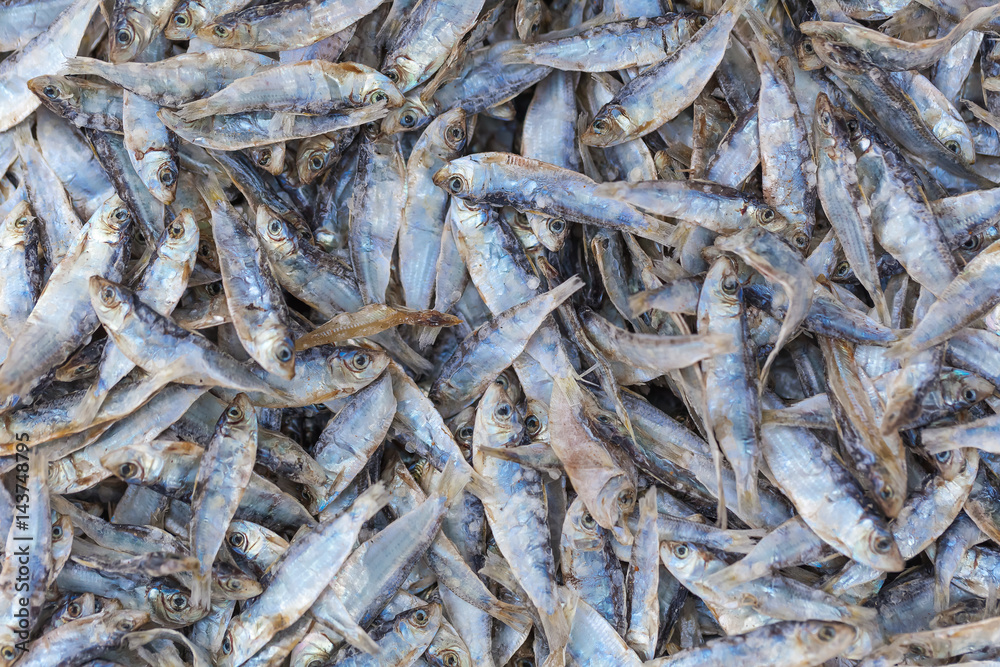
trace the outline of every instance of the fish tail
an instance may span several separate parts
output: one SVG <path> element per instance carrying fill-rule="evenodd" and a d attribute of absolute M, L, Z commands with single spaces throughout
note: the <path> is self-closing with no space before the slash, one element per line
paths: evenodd
<path fill-rule="evenodd" d="M 491 607 L 486 611 L 494 618 L 515 629 L 523 629 L 528 627 L 531 623 L 531 618 L 527 611 L 518 605 L 498 600 L 489 606 Z"/>
<path fill-rule="evenodd" d="M 515 64 L 523 64 L 531 62 L 529 55 L 529 46 L 526 44 L 517 44 L 507 49 L 500 55 L 499 60 L 500 64 L 506 65 Z"/>
<path fill-rule="evenodd" d="M 434 481 L 435 485 L 434 494 L 443 496 L 449 506 L 458 499 L 465 488 L 470 485 L 472 476 L 478 474 L 463 460 L 451 460 L 440 475 L 436 476 Z"/>
<path fill-rule="evenodd" d="M 418 337 L 418 348 L 421 350 L 425 350 L 431 347 L 435 342 L 440 331 L 440 328 L 436 327 L 422 327 Z"/>
<path fill-rule="evenodd" d="M 752 580 L 751 574 L 746 567 L 742 567 L 739 561 L 707 577 L 704 584 L 715 590 L 723 590 Z"/>
<path fill-rule="evenodd" d="M 356 508 L 361 511 L 363 517 L 362 521 L 366 521 L 372 518 L 380 509 L 386 505 L 389 499 L 389 493 L 385 486 L 382 482 L 376 482 L 363 492 L 354 502 L 352 506 L 352 510 Z"/>
<path fill-rule="evenodd" d="M 934 606 L 935 612 L 939 613 L 947 609 L 950 603 L 950 579 L 947 580 L 942 577 L 936 577 L 934 589 Z"/>
<path fill-rule="evenodd" d="M 176 115 L 181 119 L 187 122 L 191 122 L 209 116 L 219 113 L 221 110 L 216 108 L 216 104 L 209 98 L 197 100 L 185 104 L 176 110 Z"/>
<path fill-rule="evenodd" d="M 211 589 L 211 571 L 203 573 L 199 571 L 195 571 L 192 578 L 190 602 L 191 606 L 198 609 L 206 610 L 210 609 Z"/>
<path fill-rule="evenodd" d="M 341 619 L 340 623 L 336 624 L 335 629 L 343 638 L 351 646 L 371 655 L 380 655 L 380 648 L 377 643 L 373 640 L 361 626 L 352 621 L 348 624 L 347 619 Z"/>
<path fill-rule="evenodd" d="M 541 622 L 550 653 L 543 663 L 543 667 L 564 667 L 566 660 L 565 652 L 569 641 L 572 624 L 576 609 L 578 597 L 567 589 L 561 589 L 560 600 L 554 612 L 550 614 L 541 613 Z"/>
<path fill-rule="evenodd" d="M 759 494 L 759 488 L 756 482 L 756 474 L 749 477 L 747 483 L 739 485 L 737 491 L 737 507 L 739 516 L 749 525 L 753 527 L 759 527 L 764 525 L 762 518 L 762 509 Z M 733 538 L 735 543 L 738 538 Z M 749 539 L 742 536 L 745 539 Z"/>
<path fill-rule="evenodd" d="M 88 75 L 103 76 L 108 70 L 107 65 L 102 61 L 92 58 L 80 56 L 75 56 L 67 59 L 60 73 L 66 75 L 78 75 L 76 76 Z"/>
<path fill-rule="evenodd" d="M 496 496 L 496 487 L 490 480 L 474 470 L 471 470 L 471 478 L 467 486 L 467 490 L 481 500 L 488 500 Z"/>

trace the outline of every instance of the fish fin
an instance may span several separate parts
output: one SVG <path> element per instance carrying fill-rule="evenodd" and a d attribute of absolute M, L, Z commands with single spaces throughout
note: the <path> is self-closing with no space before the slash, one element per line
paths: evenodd
<path fill-rule="evenodd" d="M 740 567 L 740 560 L 738 562 L 708 576 L 704 581 L 704 585 L 714 590 L 724 590 L 753 580 L 749 568 Z"/>
<path fill-rule="evenodd" d="M 530 45 L 521 43 L 513 46 L 505 50 L 499 57 L 499 63 L 503 65 L 522 64 L 527 64 L 532 62 L 528 56 Z"/>

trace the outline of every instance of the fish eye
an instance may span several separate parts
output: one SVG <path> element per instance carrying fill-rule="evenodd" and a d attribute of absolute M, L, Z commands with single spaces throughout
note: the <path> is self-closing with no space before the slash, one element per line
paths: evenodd
<path fill-rule="evenodd" d="M 876 552 L 880 554 L 885 554 L 890 552 L 893 544 L 892 540 L 886 536 L 878 536 L 873 543 L 873 547 Z"/>
<path fill-rule="evenodd" d="M 535 664 L 533 660 L 529 658 L 524 658 L 517 662 L 517 667 L 535 667 Z"/>
<path fill-rule="evenodd" d="M 376 90 L 371 95 L 369 100 L 373 103 L 377 103 L 389 100 L 388 99 L 388 95 L 384 92 L 380 90 Z"/>
<path fill-rule="evenodd" d="M 174 239 L 178 239 L 182 237 L 184 233 L 184 229 L 183 225 L 177 222 L 173 222 L 168 229 L 168 234 L 170 238 Z"/>
<path fill-rule="evenodd" d="M 61 538 L 63 534 L 63 530 L 61 526 L 55 523 L 52 527 L 51 535 L 52 533 L 52 538 L 57 540 Z"/>
<path fill-rule="evenodd" d="M 953 140 L 949 140 L 944 144 L 947 149 L 954 153 L 959 153 L 961 149 L 960 145 L 957 141 Z"/>
<path fill-rule="evenodd" d="M 539 22 L 537 21 L 532 23 L 529 29 L 530 34 L 535 36 L 538 32 L 540 28 Z"/>
<path fill-rule="evenodd" d="M 223 582 L 223 587 L 230 591 L 238 591 L 242 589 L 243 585 L 242 581 L 236 577 L 226 577 Z"/>
<path fill-rule="evenodd" d="M 98 612 L 103 611 L 104 607 L 102 602 L 99 598 L 95 598 L 94 607 L 95 612 Z"/>
<path fill-rule="evenodd" d="M 356 370 L 361 371 L 365 370 L 370 364 L 371 360 L 367 354 L 363 353 L 359 353 L 354 356 L 352 363 L 353 366 Z"/>
<path fill-rule="evenodd" d="M 290 347 L 285 344 L 281 344 L 278 348 L 275 355 L 279 362 L 286 363 L 290 361 L 293 357 L 293 353 Z"/>
<path fill-rule="evenodd" d="M 312 493 L 307 487 L 303 487 L 300 492 L 300 496 L 307 501 L 311 501 L 312 497 Z"/>
<path fill-rule="evenodd" d="M 206 256 L 211 256 L 211 248 L 207 241 L 202 241 L 199 245 L 199 254 Z"/>
<path fill-rule="evenodd" d="M 127 28 L 120 28 L 116 33 L 115 38 L 117 43 L 122 46 L 126 46 L 130 44 L 133 40 L 133 35 L 131 30 Z"/>
<path fill-rule="evenodd" d="M 564 220 L 560 218 L 556 218 L 549 221 L 549 229 L 552 233 L 557 235 L 562 233 L 566 229 L 566 224 Z"/>
<path fill-rule="evenodd" d="M 28 222 L 28 217 L 23 216 L 16 219 L 13 225 L 16 230 L 22 230 L 27 226 Z"/>
<path fill-rule="evenodd" d="M 913 644 L 909 646 L 908 653 L 916 657 L 924 657 L 928 655 L 928 651 L 921 645 L 917 644 Z"/>
<path fill-rule="evenodd" d="M 459 664 L 459 660 L 455 652 L 451 650 L 446 651 L 442 652 L 441 656 L 441 660 L 446 667 L 455 667 Z"/>
<path fill-rule="evenodd" d="M 315 154 L 310 158 L 309 163 L 310 168 L 314 171 L 318 171 L 323 168 L 325 164 L 325 160 L 321 154 Z"/>
<path fill-rule="evenodd" d="M 846 261 L 841 261 L 837 266 L 835 270 L 835 276 L 842 278 L 847 275 L 850 269 L 850 264 Z"/>
<path fill-rule="evenodd" d="M 282 226 L 280 221 L 276 218 L 272 218 L 268 225 L 268 230 L 272 235 L 276 235 L 280 234 L 282 230 Z"/>
<path fill-rule="evenodd" d="M 803 51 L 808 54 L 812 54 L 815 52 L 814 47 L 811 41 L 812 40 L 808 40 L 803 43 Z"/>
<path fill-rule="evenodd" d="M 241 420 L 244 416 L 243 410 L 236 405 L 232 405 L 227 409 L 226 414 L 228 420 L 234 422 Z"/>
<path fill-rule="evenodd" d="M 592 126 L 591 126 L 594 133 L 599 135 L 604 133 L 609 130 L 607 121 L 601 119 L 597 119 L 593 121 Z"/>
<path fill-rule="evenodd" d="M 540 431 L 541 427 L 541 422 L 536 415 L 529 415 L 525 421 L 525 425 L 527 430 L 530 435 L 535 435 Z"/>
<path fill-rule="evenodd" d="M 115 291 L 112 287 L 106 286 L 101 290 L 100 294 L 101 302 L 108 306 L 112 306 L 116 302 L 116 298 Z"/>
<path fill-rule="evenodd" d="M 890 500 L 894 495 L 894 491 L 891 487 L 887 485 L 883 485 L 878 492 L 879 497 L 884 500 Z"/>
<path fill-rule="evenodd" d="M 229 654 L 232 652 L 232 640 L 231 633 L 227 632 L 223 640 L 221 647 L 224 653 Z"/>
<path fill-rule="evenodd" d="M 47 97 L 51 99 L 56 99 L 58 96 L 58 89 L 53 85 L 46 85 L 43 89 L 43 94 Z"/>
<path fill-rule="evenodd" d="M 453 194 L 457 195 L 463 192 L 465 188 L 465 181 L 463 177 L 456 175 L 450 178 L 448 182 L 448 190 Z"/>
<path fill-rule="evenodd" d="M 964 240 L 962 244 L 963 249 L 971 251 L 978 249 L 980 242 L 980 238 L 977 236 L 972 236 Z"/>
<path fill-rule="evenodd" d="M 627 490 L 619 494 L 617 501 L 619 508 L 626 510 L 631 507 L 634 503 L 635 498 L 634 494 L 631 490 Z"/>
<path fill-rule="evenodd" d="M 702 27 L 706 25 L 708 21 L 708 17 L 706 16 L 699 16 L 697 20 L 698 27 Z"/>
<path fill-rule="evenodd" d="M 819 628 L 817 633 L 817 637 L 822 641 L 827 642 L 832 641 L 836 636 L 836 628 L 831 625 L 824 625 Z"/>
<path fill-rule="evenodd" d="M 0 657 L 2 657 L 6 660 L 13 660 L 16 654 L 14 647 L 8 646 L 4 646 L 0 651 Z"/>
<path fill-rule="evenodd" d="M 733 295 L 737 293 L 739 287 L 739 283 L 734 276 L 726 276 L 723 280 L 721 284 L 722 291 L 728 295 Z"/>
<path fill-rule="evenodd" d="M 467 443 L 471 441 L 474 433 L 472 426 L 463 426 L 458 432 L 458 437 L 463 443 Z"/>
<path fill-rule="evenodd" d="M 809 242 L 809 236 L 804 233 L 797 233 L 793 238 L 793 242 L 796 247 L 800 249 L 804 249 L 808 246 Z"/>
<path fill-rule="evenodd" d="M 763 208 L 760 212 L 760 218 L 762 222 L 767 223 L 771 222 L 775 217 L 775 213 L 773 209 L 769 208 Z"/>
<path fill-rule="evenodd" d="M 224 26 L 218 25 L 213 29 L 213 33 L 217 38 L 224 39 L 228 37 L 230 33 L 230 30 Z"/>
<path fill-rule="evenodd" d="M 189 19 L 187 15 L 183 13 L 179 13 L 174 16 L 174 22 L 177 26 L 182 27 L 187 27 L 189 24 Z"/>
<path fill-rule="evenodd" d="M 495 414 L 499 419 L 506 420 L 511 415 L 512 411 L 512 407 L 507 403 L 502 403 L 497 406 L 495 410 Z"/>
<path fill-rule="evenodd" d="M 129 217 L 129 213 L 127 208 L 123 206 L 115 209 L 113 216 L 116 220 L 121 221 L 126 221 Z"/>
<path fill-rule="evenodd" d="M 131 462 L 125 462 L 118 467 L 118 475 L 124 479 L 129 479 L 137 476 L 139 470 L 137 465 Z"/>
<path fill-rule="evenodd" d="M 269 165 L 271 160 L 271 151 L 272 150 L 268 149 L 261 152 L 256 163 L 260 166 L 265 167 Z"/>
<path fill-rule="evenodd" d="M 854 119 L 849 119 L 846 123 L 847 128 L 852 134 L 858 131 L 859 127 L 858 121 Z"/>
<path fill-rule="evenodd" d="M 322 661 L 318 659 L 314 659 L 309 661 L 306 667 L 322 667 Z"/>
<path fill-rule="evenodd" d="M 608 424 L 612 421 L 610 419 L 607 415 L 603 414 L 600 414 L 597 418 L 599 422 L 604 424 Z"/>
<path fill-rule="evenodd" d="M 427 612 L 423 609 L 419 609 L 413 614 L 412 618 L 415 624 L 419 627 L 424 627 L 429 620 L 429 616 Z"/>
<path fill-rule="evenodd" d="M 400 119 L 400 124 L 404 127 L 408 128 L 412 127 L 416 124 L 417 120 L 416 115 L 411 111 L 403 113 Z"/>
<path fill-rule="evenodd" d="M 67 607 L 67 615 L 72 618 L 78 617 L 82 612 L 82 608 L 80 604 L 76 602 L 71 602 Z"/>
<path fill-rule="evenodd" d="M 589 530 L 594 529 L 597 524 L 595 520 L 592 515 L 588 512 L 584 512 L 581 518 L 581 525 L 585 528 Z"/>
<path fill-rule="evenodd" d="M 88 372 L 94 368 L 94 364 L 84 364 L 77 367 L 74 372 L 78 375 L 82 375 Z"/>
<path fill-rule="evenodd" d="M 221 283 L 215 282 L 216 283 L 211 283 L 206 287 L 206 291 L 208 292 L 210 296 L 216 296 L 222 293 L 223 289 Z"/>
<path fill-rule="evenodd" d="M 385 72 L 385 76 L 393 83 L 398 83 L 399 79 L 399 75 L 393 68 Z"/>
<path fill-rule="evenodd" d="M 506 375 L 502 374 L 496 377 L 495 383 L 506 391 L 509 387 L 509 380 Z"/>
<path fill-rule="evenodd" d="M 175 170 L 172 165 L 166 165 L 160 170 L 159 179 L 162 184 L 169 187 L 175 184 L 177 175 Z"/>
<path fill-rule="evenodd" d="M 685 559 L 689 556 L 690 551 L 687 545 L 683 544 L 679 544 L 674 547 L 673 552 L 676 557 L 680 559 Z"/>
<path fill-rule="evenodd" d="M 231 546 L 237 549 L 241 549 L 246 546 L 247 540 L 246 536 L 243 533 L 235 532 L 229 535 L 228 541 Z"/>
<path fill-rule="evenodd" d="M 940 463 L 947 463 L 952 457 L 952 453 L 953 452 L 949 451 L 938 452 L 938 453 L 934 455 L 935 460 L 936 460 Z"/>
<path fill-rule="evenodd" d="M 176 611 L 182 611 L 188 607 L 188 597 L 182 593 L 176 593 L 169 598 L 170 606 Z"/>
<path fill-rule="evenodd" d="M 969 388 L 964 391 L 963 396 L 966 401 L 972 402 L 976 400 L 977 394 L 974 389 Z"/>
<path fill-rule="evenodd" d="M 133 620 L 129 619 L 123 619 L 117 624 L 118 630 L 125 632 L 129 632 L 135 628 L 135 624 Z"/>

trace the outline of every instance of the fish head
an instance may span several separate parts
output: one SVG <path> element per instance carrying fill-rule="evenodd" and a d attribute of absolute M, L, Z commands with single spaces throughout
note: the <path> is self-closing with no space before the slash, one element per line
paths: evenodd
<path fill-rule="evenodd" d="M 108 243 L 116 243 L 132 221 L 132 215 L 127 205 L 115 194 L 108 198 L 91 217 L 88 223 L 90 227 L 89 234 L 93 239 Z"/>
<path fill-rule="evenodd" d="M 295 375 L 295 348 L 293 338 L 288 329 L 274 318 L 271 326 L 263 327 L 257 332 L 256 340 L 259 351 L 259 356 L 255 357 L 265 370 L 286 380 L 292 380 Z"/>
<path fill-rule="evenodd" d="M 4 220 L 0 238 L 0 246 L 7 248 L 25 244 L 37 229 L 37 219 L 32 215 L 29 203 L 24 199 L 15 205 Z"/>
<path fill-rule="evenodd" d="M 794 47 L 799 67 L 804 71 L 810 71 L 820 69 L 825 66 L 823 62 L 817 54 L 814 47 L 812 38 L 807 36 L 803 36 L 795 42 Z"/>
<path fill-rule="evenodd" d="M 824 656 L 828 659 L 842 654 L 857 640 L 859 633 L 857 629 L 849 624 L 830 621 L 809 621 L 796 625 L 793 640 L 800 648 L 803 654 L 820 656 Z"/>
<path fill-rule="evenodd" d="M 257 45 L 256 32 L 248 23 L 241 21 L 238 15 L 234 14 L 224 15 L 206 23 L 196 30 L 197 37 L 216 46 L 240 49 L 251 49 Z"/>
<path fill-rule="evenodd" d="M 450 625 L 442 621 L 440 629 L 424 653 L 424 657 L 429 664 L 435 667 L 473 667 L 474 663 L 469 650 L 461 638 Z"/>
<path fill-rule="evenodd" d="M 446 422 L 466 460 L 471 460 L 471 455 L 474 433 L 474 428 L 476 417 L 476 410 L 475 406 L 468 406 L 454 416 L 449 418 Z"/>
<path fill-rule="evenodd" d="M 242 438 L 255 438 L 258 426 L 256 412 L 248 396 L 244 393 L 238 393 L 223 412 L 216 426 L 216 433 L 231 437 Z"/>
<path fill-rule="evenodd" d="M 724 567 L 725 563 L 716 557 L 706 547 L 690 542 L 683 542 L 663 541 L 660 545 L 660 558 L 665 567 L 681 582 L 691 582 L 700 580 L 710 573 L 711 566 L 715 564 Z"/>
<path fill-rule="evenodd" d="M 564 218 L 544 216 L 536 214 L 529 214 L 528 220 L 535 235 L 543 246 L 551 252 L 557 252 L 562 248 L 571 228 Z"/>
<path fill-rule="evenodd" d="M 726 255 L 719 255 L 712 263 L 706 276 L 701 293 L 706 297 L 711 297 L 713 303 L 722 306 L 728 311 L 736 310 L 737 315 L 742 308 L 742 286 L 739 278 L 737 264 L 732 258 Z"/>
<path fill-rule="evenodd" d="M 392 109 L 382 121 L 382 133 L 391 134 L 407 131 L 411 131 L 422 128 L 429 124 L 433 119 L 427 107 L 417 95 L 405 96 L 404 102 L 397 108 Z"/>
<path fill-rule="evenodd" d="M 814 52 L 824 64 L 832 69 L 846 74 L 859 75 L 866 73 L 871 67 L 864 62 L 860 54 L 855 49 L 816 36 L 811 39 Z"/>
<path fill-rule="evenodd" d="M 623 143 L 636 129 L 623 106 L 615 104 L 607 104 L 595 115 L 594 119 L 581 136 L 581 140 L 585 145 L 599 147 L 607 147 Z"/>
<path fill-rule="evenodd" d="M 298 253 L 298 240 L 296 231 L 292 225 L 278 216 L 275 212 L 265 205 L 257 207 L 256 223 L 256 231 L 268 254 L 283 258 L 292 256 Z"/>
<path fill-rule="evenodd" d="M 432 603 L 425 606 L 415 608 L 398 614 L 393 620 L 394 630 L 401 635 L 407 645 L 420 643 L 422 639 L 433 637 L 440 627 L 442 618 L 441 605 L 437 603 Z"/>
<path fill-rule="evenodd" d="M 435 120 L 435 124 L 440 130 L 440 142 L 452 153 L 459 153 L 465 149 L 470 133 L 468 124 L 469 120 L 468 115 L 462 107 L 457 107 L 444 113 Z"/>
<path fill-rule="evenodd" d="M 538 36 L 541 30 L 545 17 L 545 8 L 541 0 L 522 0 L 516 4 L 515 17 L 515 25 L 517 33 L 522 42 L 528 43 L 534 41 Z"/>
<path fill-rule="evenodd" d="M 631 545 L 633 541 L 633 537 L 626 523 L 626 519 L 631 513 L 635 505 L 637 497 L 637 490 L 635 482 L 628 474 L 622 473 L 612 477 L 601 487 L 595 503 L 591 503 L 591 512 L 594 516 L 595 520 L 613 533 L 618 542 L 626 546 Z"/>
<path fill-rule="evenodd" d="M 382 68 L 382 74 L 397 88 L 398 92 L 404 93 L 414 88 L 418 83 L 423 72 L 423 65 L 404 55 L 398 55 L 390 63 L 387 59 Z"/>
<path fill-rule="evenodd" d="M 568 508 L 563 524 L 561 542 L 565 546 L 574 550 L 593 551 L 599 551 L 603 550 L 607 541 L 607 532 L 596 521 L 590 513 L 582 499 L 578 496 Z"/>
<path fill-rule="evenodd" d="M 388 365 L 389 361 L 388 355 L 380 350 L 348 346 L 337 347 L 327 360 L 334 377 L 341 377 L 352 386 L 361 387 L 366 386 L 376 379 Z"/>
<path fill-rule="evenodd" d="M 449 162 L 434 174 L 433 181 L 437 186 L 442 188 L 451 196 L 459 198 L 474 198 L 479 190 L 477 179 L 477 174 L 480 170 L 475 162 L 467 156 Z"/>
<path fill-rule="evenodd" d="M 120 13 L 116 12 L 112 17 L 112 26 L 110 32 L 110 42 L 109 55 L 111 63 L 122 63 L 131 61 L 146 49 L 158 29 L 151 16 L 140 10 L 129 8 Z"/>
<path fill-rule="evenodd" d="M 213 574 L 213 585 L 217 589 L 213 596 L 229 600 L 246 600 L 260 595 L 263 591 L 263 586 L 255 579 L 249 575 L 234 569 L 231 571 L 221 572 Z"/>
<path fill-rule="evenodd" d="M 147 588 L 146 597 L 152 611 L 152 615 L 155 621 L 169 628 L 183 627 L 197 621 L 209 613 L 209 609 L 201 609 L 192 605 L 188 592 L 174 587 L 162 582 L 157 582 Z"/>
<path fill-rule="evenodd" d="M 509 382 L 503 382 L 498 379 L 487 387 L 477 409 L 474 433 L 474 441 L 477 446 L 482 445 L 497 447 L 507 447 L 519 444 L 523 430 L 523 416 L 508 392 Z"/>
<path fill-rule="evenodd" d="M 950 369 L 942 373 L 940 379 L 940 385 L 944 400 L 947 406 L 954 411 L 965 409 L 983 400 L 992 394 L 995 390 L 992 384 L 979 376 L 964 370 Z"/>
<path fill-rule="evenodd" d="M 83 94 L 80 82 L 70 77 L 57 75 L 42 75 L 28 80 L 27 86 L 42 102 L 47 107 L 59 115 L 68 116 L 79 109 Z"/>
<path fill-rule="evenodd" d="M 101 322 L 112 332 L 121 330 L 125 325 L 127 319 L 134 309 L 132 293 L 122 286 L 99 276 L 92 276 L 89 283 L 91 302 L 96 313 Z"/>
<path fill-rule="evenodd" d="M 389 108 L 397 108 L 402 106 L 406 99 L 394 82 L 386 75 L 372 70 L 367 76 L 362 77 L 362 83 L 360 93 L 360 99 L 364 105 L 373 105 L 382 104 Z"/>
<path fill-rule="evenodd" d="M 124 481 L 133 484 L 140 484 L 157 479 L 162 469 L 163 460 L 160 454 L 147 447 L 125 447 L 110 452 L 100 459 L 101 465 Z"/>
<path fill-rule="evenodd" d="M 160 256 L 168 258 L 178 264 L 189 265 L 193 268 L 200 242 L 200 231 L 192 213 L 189 209 L 184 209 L 167 225 L 157 250 Z"/>
<path fill-rule="evenodd" d="M 853 542 L 860 551 L 864 552 L 867 564 L 880 570 L 890 572 L 897 572 L 903 570 L 904 562 L 896 542 L 891 532 L 880 518 L 869 516 L 861 520 L 854 528 L 860 538 Z"/>
<path fill-rule="evenodd" d="M 545 404 L 535 399 L 530 398 L 527 400 L 526 413 L 524 421 L 525 433 L 531 442 L 548 442 L 549 438 L 548 421 L 548 410 Z"/>
<path fill-rule="evenodd" d="M 295 646 L 290 655 L 290 667 L 313 667 L 328 664 L 332 658 L 335 646 L 328 637 L 319 632 L 310 632 Z"/>
<path fill-rule="evenodd" d="M 212 18 L 213 14 L 198 0 L 182 0 L 175 8 L 164 29 L 164 35 L 171 40 L 189 40 L 196 35 L 196 29 Z"/>

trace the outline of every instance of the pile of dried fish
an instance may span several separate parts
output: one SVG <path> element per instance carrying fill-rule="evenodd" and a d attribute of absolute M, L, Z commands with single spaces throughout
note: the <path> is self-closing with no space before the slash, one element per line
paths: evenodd
<path fill-rule="evenodd" d="M 280 667 L 612 667 L 1000 664 L 1000 34 L 1000 7 L 980 0 L 665 0 L 0 0 L 0 302 L 0 667 Z"/>

